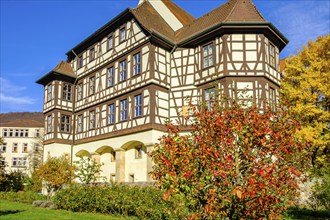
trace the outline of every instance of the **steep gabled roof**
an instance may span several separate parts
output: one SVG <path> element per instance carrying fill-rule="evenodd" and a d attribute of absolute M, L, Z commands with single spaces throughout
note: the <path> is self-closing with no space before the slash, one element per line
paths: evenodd
<path fill-rule="evenodd" d="M 250 0 L 229 0 L 229 1 L 218 7 L 206 14 L 190 23 L 189 25 L 185 26 L 176 32 L 176 37 L 178 42 L 182 41 L 200 32 L 202 32 L 218 24 L 228 22 L 238 22 L 242 23 L 249 22 L 266 22 L 266 21 L 261 14 Z"/>
<path fill-rule="evenodd" d="M 43 76 L 43 77 L 36 81 L 39 84 L 45 85 L 51 81 L 55 79 L 61 79 L 68 82 L 72 83 L 74 82 L 76 78 L 76 74 L 75 74 L 73 69 L 71 66 L 71 64 L 64 61 L 61 61 L 54 69 L 47 74 Z"/>
<path fill-rule="evenodd" d="M 192 22 L 192 21 L 196 19 L 190 14 L 181 8 L 170 0 L 162 0 L 162 1 L 166 6 L 175 16 L 183 25 L 187 25 Z"/>
<path fill-rule="evenodd" d="M 142 3 L 135 9 L 130 9 L 130 10 L 141 26 L 149 32 L 152 33 L 156 32 L 157 33 L 163 37 L 173 42 L 175 42 L 175 33 L 173 30 L 167 23 L 152 6 L 148 1 L 146 1 Z"/>

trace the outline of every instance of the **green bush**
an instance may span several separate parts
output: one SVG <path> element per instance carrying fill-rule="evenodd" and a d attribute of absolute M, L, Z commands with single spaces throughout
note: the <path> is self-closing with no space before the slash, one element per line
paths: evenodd
<path fill-rule="evenodd" d="M 163 192 L 153 187 L 144 187 L 120 185 L 102 186 L 73 185 L 68 188 L 62 189 L 56 193 L 53 199 L 55 205 L 59 208 L 76 212 L 88 212 L 108 214 L 117 214 L 125 216 L 135 216 L 141 219 L 184 219 L 187 215 L 187 209 L 183 206 L 180 198 L 177 198 L 175 203 L 166 203 L 162 199 Z M 169 210 L 173 210 L 170 213 Z"/>
<path fill-rule="evenodd" d="M 38 194 L 33 192 L 28 191 L 26 192 L 20 191 L 18 192 L 0 192 L 0 199 L 8 200 L 18 202 L 26 203 L 31 204 L 36 200 L 45 200 L 46 198 L 46 196 Z"/>
<path fill-rule="evenodd" d="M 24 175 L 22 172 L 18 171 L 12 171 L 9 173 L 5 173 L 1 176 L 0 187 L 0 191 L 13 191 L 17 192 L 21 190 L 23 190 L 24 186 L 23 185 L 24 179 Z"/>

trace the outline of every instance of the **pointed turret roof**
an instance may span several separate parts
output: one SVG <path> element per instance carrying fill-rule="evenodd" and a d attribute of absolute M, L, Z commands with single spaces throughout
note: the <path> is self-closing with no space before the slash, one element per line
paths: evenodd
<path fill-rule="evenodd" d="M 43 76 L 43 77 L 36 81 L 39 84 L 45 85 L 51 81 L 57 79 L 61 79 L 68 82 L 72 83 L 74 82 L 76 78 L 76 74 L 75 74 L 73 69 L 71 66 L 71 64 L 64 61 L 61 61 L 54 69 L 47 74 Z"/>
<path fill-rule="evenodd" d="M 177 41 L 179 42 L 199 32 L 202 32 L 218 24 L 226 22 L 238 22 L 242 23 L 247 22 L 266 22 L 266 21 L 261 14 L 254 5 L 251 0 L 229 0 L 227 3 L 223 4 L 208 13 L 193 21 L 193 22 L 177 31 L 176 34 Z"/>

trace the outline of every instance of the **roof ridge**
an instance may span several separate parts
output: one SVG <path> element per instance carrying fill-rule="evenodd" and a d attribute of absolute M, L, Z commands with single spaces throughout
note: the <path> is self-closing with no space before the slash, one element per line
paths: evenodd
<path fill-rule="evenodd" d="M 227 15 L 225 20 L 223 21 L 225 21 L 229 18 L 227 17 L 231 17 L 230 16 L 233 12 L 237 4 L 238 0 L 230 0 L 227 2 L 235 1 L 235 3 L 232 8 L 228 15 Z"/>

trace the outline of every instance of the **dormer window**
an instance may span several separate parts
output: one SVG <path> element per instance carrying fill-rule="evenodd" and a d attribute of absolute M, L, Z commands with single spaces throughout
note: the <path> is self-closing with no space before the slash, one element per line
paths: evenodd
<path fill-rule="evenodd" d="M 203 46 L 202 56 L 203 58 L 202 62 L 203 64 L 203 68 L 207 68 L 213 66 L 214 64 L 214 54 L 213 43 L 211 43 L 205 46 Z"/>
<path fill-rule="evenodd" d="M 119 39 L 120 43 L 124 42 L 126 39 L 126 27 L 122 27 L 121 29 L 120 27 L 120 32 Z"/>

